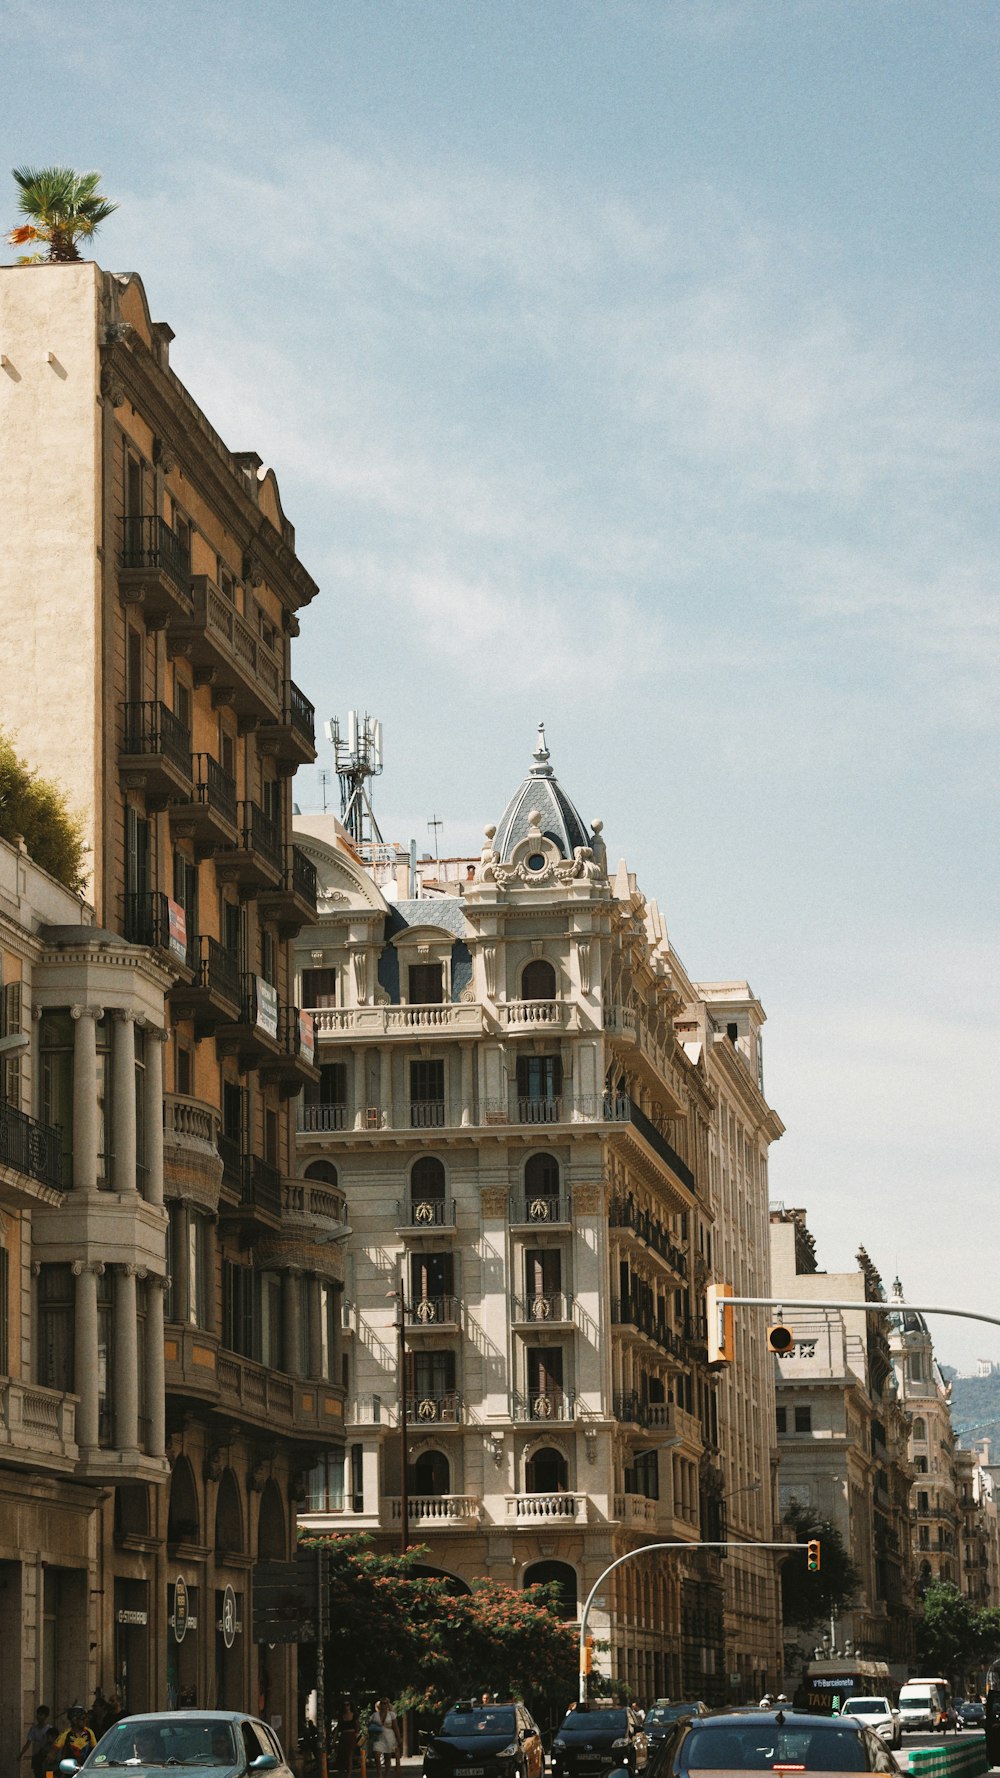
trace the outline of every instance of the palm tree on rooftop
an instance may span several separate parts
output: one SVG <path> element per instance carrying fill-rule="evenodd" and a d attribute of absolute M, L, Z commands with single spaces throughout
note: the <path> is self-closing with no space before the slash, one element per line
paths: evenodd
<path fill-rule="evenodd" d="M 29 221 L 14 228 L 8 236 L 9 243 L 16 246 L 37 243 L 47 245 L 47 254 L 35 253 L 22 256 L 21 263 L 34 263 L 44 258 L 53 262 L 68 262 L 81 260 L 78 242 L 93 236 L 96 228 L 120 207 L 102 196 L 98 189 L 101 176 L 99 172 L 79 173 L 70 168 L 57 167 L 33 168 L 23 167 L 11 169 L 18 189 L 18 209 Z"/>

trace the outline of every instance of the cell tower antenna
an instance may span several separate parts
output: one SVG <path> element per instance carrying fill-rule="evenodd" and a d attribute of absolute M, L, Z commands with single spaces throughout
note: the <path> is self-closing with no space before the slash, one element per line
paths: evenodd
<path fill-rule="evenodd" d="M 381 774 L 383 768 L 382 747 L 382 723 L 366 712 L 361 719 L 356 709 L 348 713 L 346 734 L 342 732 L 338 717 L 324 723 L 326 734 L 334 749 L 334 767 L 340 786 L 341 818 L 348 835 L 360 850 L 385 843 L 373 812 L 369 782 Z"/>

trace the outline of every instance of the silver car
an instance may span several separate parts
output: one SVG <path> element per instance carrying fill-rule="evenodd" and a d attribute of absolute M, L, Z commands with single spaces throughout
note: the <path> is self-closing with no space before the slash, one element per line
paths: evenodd
<path fill-rule="evenodd" d="M 840 1715 L 856 1717 L 893 1749 L 899 1749 L 902 1741 L 902 1720 L 899 1712 L 885 1696 L 850 1697 L 842 1706 Z"/>
<path fill-rule="evenodd" d="M 205 1778 L 238 1778 L 247 1773 L 274 1773 L 277 1778 L 294 1778 L 275 1733 L 268 1725 L 244 1712 L 186 1710 L 129 1716 L 112 1725 L 81 1765 L 69 1758 L 60 1761 L 59 1770 L 63 1778 L 86 1774 L 88 1778 L 103 1778 L 111 1772 L 126 1769 L 137 1774 L 166 1767 L 184 1767 L 192 1774 L 204 1773 Z"/>

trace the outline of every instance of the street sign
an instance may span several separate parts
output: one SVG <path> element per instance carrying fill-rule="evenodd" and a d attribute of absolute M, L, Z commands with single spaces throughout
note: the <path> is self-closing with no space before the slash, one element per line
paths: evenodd
<path fill-rule="evenodd" d="M 313 1642 L 329 1634 L 329 1614 L 325 1552 L 318 1548 L 301 1548 L 295 1560 L 257 1562 L 252 1573 L 252 1636 L 254 1641 L 274 1644 Z"/>

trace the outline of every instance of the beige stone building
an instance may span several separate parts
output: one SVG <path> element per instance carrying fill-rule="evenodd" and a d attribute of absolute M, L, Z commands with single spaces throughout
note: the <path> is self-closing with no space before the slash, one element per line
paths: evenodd
<path fill-rule="evenodd" d="M 895 1680 L 905 1679 L 913 1648 L 914 1602 L 908 1512 L 911 1471 L 907 1458 L 907 1423 L 899 1399 L 890 1355 L 888 1317 L 863 1310 L 817 1309 L 788 1312 L 795 1340 L 787 1355 L 773 1361 L 776 1369 L 780 1507 L 783 1514 L 796 1505 L 833 1524 L 862 1579 L 856 1604 L 838 1617 L 832 1631 L 837 1648 L 869 1660 L 886 1661 Z M 819 1270 L 804 1210 L 779 1207 L 771 1212 L 771 1286 L 779 1297 L 865 1302 L 882 1296 L 881 1280 L 862 1249 L 856 1272 L 830 1273 Z"/>
<path fill-rule="evenodd" d="M 944 1380 L 934 1354 L 932 1339 L 924 1317 L 916 1311 L 903 1311 L 892 1317 L 891 1348 L 899 1398 L 909 1423 L 909 1452 L 913 1474 L 910 1496 L 911 1543 L 917 1587 L 922 1593 L 931 1582 L 945 1581 L 961 1585 L 961 1536 L 963 1523 L 954 1433 L 951 1420 L 950 1387 Z M 895 1299 L 904 1300 L 901 1283 L 897 1278 L 892 1289 Z"/>
<path fill-rule="evenodd" d="M 744 986 L 721 989 L 711 1006 L 672 954 L 660 916 L 623 864 L 608 872 L 600 822 L 588 829 L 555 777 L 541 733 L 532 764 L 478 858 L 412 874 L 408 855 L 350 845 L 332 817 L 302 817 L 296 830 L 319 875 L 319 921 L 298 939 L 299 999 L 316 1017 L 320 1078 L 300 1108 L 299 1172 L 345 1194 L 351 1230 L 345 1287 L 348 1406 L 346 1473 L 337 1457 L 314 1476 L 306 1523 L 372 1531 L 383 1548 L 399 1544 L 405 1513 L 411 1538 L 429 1543 L 435 1567 L 465 1583 L 484 1573 L 520 1586 L 557 1579 L 571 1618 L 612 1558 L 658 1540 L 719 1539 L 731 1495 L 731 1522 L 770 1537 L 770 1383 L 762 1366 L 745 1385 L 759 1418 L 738 1420 L 726 1448 L 740 1469 L 726 1467 L 715 1386 L 707 1368 L 705 1297 L 717 1227 L 712 1178 L 727 1168 L 727 1191 L 761 1190 L 760 1148 L 777 1128 L 761 1097 L 754 1050 L 759 1013 Z M 727 1697 L 724 1560 L 715 1552 L 680 1549 L 676 1557 L 636 1559 L 601 1591 L 591 1626 L 611 1647 L 597 1664 L 639 1695 Z M 740 1670 L 776 1681 L 773 1623 L 754 1645 L 752 1627 L 740 1641 Z M 406 1430 L 401 1429 L 397 1352 L 398 1292 L 404 1308 Z M 741 1034 L 713 1059 L 723 1013 Z M 756 1207 L 745 1232 L 761 1232 Z"/>
<path fill-rule="evenodd" d="M 955 1453 L 959 1503 L 962 1519 L 960 1549 L 961 1567 L 961 1591 L 978 1608 L 1000 1605 L 1000 1589 L 997 1584 L 1000 1573 L 1000 1523 L 992 1476 L 982 1464 L 978 1452 L 959 1448 Z"/>
<path fill-rule="evenodd" d="M 296 1180 L 292 1099 L 315 1074 L 310 1026 L 293 1003 L 290 938 L 315 912 L 313 867 L 292 842 L 290 778 L 297 764 L 314 758 L 312 709 L 291 680 L 291 643 L 315 585 L 299 561 L 274 477 L 253 453 L 232 454 L 169 366 L 170 327 L 151 320 L 141 282 L 84 263 L 0 269 L 0 511 L 0 714 L 24 756 L 63 786 L 84 823 L 95 926 L 83 934 L 50 924 L 37 965 L 19 1110 L 61 1130 L 60 1180 L 31 1211 L 32 1307 L 17 1355 L 19 1381 L 66 1401 L 64 1442 L 76 1483 L 102 1482 L 97 1549 L 101 1583 L 79 1600 L 72 1691 L 120 1686 L 131 1709 L 192 1697 L 202 1704 L 258 1705 L 292 1728 L 295 1704 L 294 1656 L 251 1643 L 250 1578 L 254 1560 L 291 1554 L 302 1473 L 343 1439 L 338 1344 L 341 1199 Z M 44 1629 L 16 1705 L 22 1724 L 42 1689 L 59 1708 L 69 1702 Z"/>

